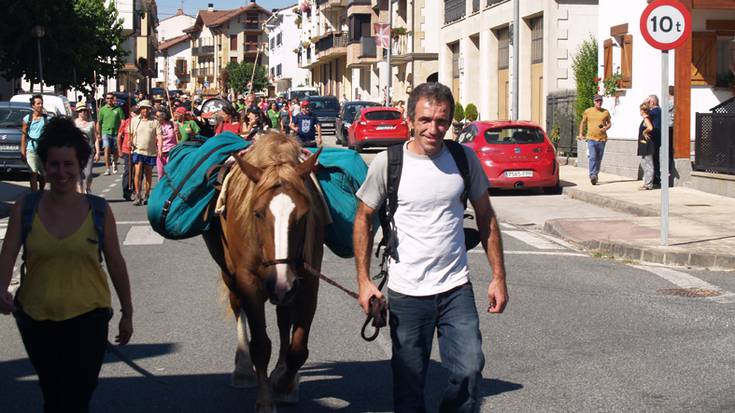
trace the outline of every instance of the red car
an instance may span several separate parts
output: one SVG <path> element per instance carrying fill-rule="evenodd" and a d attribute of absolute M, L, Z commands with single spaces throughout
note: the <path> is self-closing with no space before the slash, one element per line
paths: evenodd
<path fill-rule="evenodd" d="M 391 107 L 367 107 L 362 109 L 348 129 L 347 146 L 361 153 L 365 147 L 386 147 L 390 145 L 407 141 L 409 137 L 409 130 L 407 122 L 404 120 L 400 111 Z"/>
<path fill-rule="evenodd" d="M 555 148 L 541 127 L 535 123 L 524 121 L 476 121 L 466 126 L 458 136 L 459 142 L 472 148 L 477 155 L 487 176 L 491 188 L 541 188 L 545 193 L 554 194 L 561 193 L 558 165 Z"/>

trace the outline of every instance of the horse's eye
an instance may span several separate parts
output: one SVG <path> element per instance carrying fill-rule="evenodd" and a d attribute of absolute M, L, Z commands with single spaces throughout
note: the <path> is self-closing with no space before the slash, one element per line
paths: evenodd
<path fill-rule="evenodd" d="M 258 219 L 263 219 L 264 217 L 264 215 L 262 211 L 255 211 L 255 217 Z"/>

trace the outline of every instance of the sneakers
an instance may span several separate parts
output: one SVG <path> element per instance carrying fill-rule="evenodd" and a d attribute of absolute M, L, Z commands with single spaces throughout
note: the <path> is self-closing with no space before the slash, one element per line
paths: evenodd
<path fill-rule="evenodd" d="M 653 188 L 653 186 L 644 185 L 640 187 L 639 186 L 638 190 L 652 190 Z"/>
<path fill-rule="evenodd" d="M 107 176 L 111 175 L 111 172 L 109 168 L 105 170 L 104 175 Z"/>
<path fill-rule="evenodd" d="M 592 185 L 596 185 L 598 181 L 598 177 L 596 175 L 594 176 L 590 176 L 590 181 Z"/>

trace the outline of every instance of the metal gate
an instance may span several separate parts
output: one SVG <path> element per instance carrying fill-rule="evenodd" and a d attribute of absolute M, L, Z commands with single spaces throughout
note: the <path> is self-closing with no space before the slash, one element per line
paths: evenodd
<path fill-rule="evenodd" d="M 694 169 L 700 171 L 735 174 L 735 114 L 711 113 L 696 113 L 696 122 L 695 153 Z"/>
<path fill-rule="evenodd" d="M 578 129 L 578 125 L 576 121 L 576 111 L 575 107 L 576 93 L 572 89 L 551 94 L 547 96 L 546 125 L 546 131 L 549 138 L 556 141 L 557 154 L 572 156 L 577 156 L 577 147 L 576 138 Z"/>

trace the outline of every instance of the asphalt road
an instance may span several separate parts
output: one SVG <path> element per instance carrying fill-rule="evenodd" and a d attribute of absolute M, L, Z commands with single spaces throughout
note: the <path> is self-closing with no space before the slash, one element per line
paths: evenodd
<path fill-rule="evenodd" d="M 564 197 L 525 193 L 498 192 L 490 195 L 502 224 L 510 299 L 505 315 L 485 314 L 489 265 L 480 250 L 468 253 L 487 360 L 481 385 L 484 412 L 516 412 L 679 411 L 718 412 L 735 410 L 735 336 L 732 332 L 735 304 L 707 298 L 680 297 L 664 293 L 676 286 L 663 277 L 690 275 L 727 291 L 735 291 L 734 274 L 680 268 L 648 267 L 636 263 L 615 261 L 576 250 L 539 232 L 546 219 L 569 216 L 606 217 L 618 214 Z M 92 407 L 92 412 L 253 412 L 255 390 L 238 390 L 229 386 L 236 341 L 233 319 L 227 314 L 217 271 L 200 238 L 172 242 L 153 235 L 146 222 L 145 209 L 120 200 L 119 175 L 97 177 L 93 190 L 108 197 L 118 222 L 118 232 L 131 277 L 135 307 L 135 333 L 131 344 L 117 349 L 135 363 L 136 370 L 108 352 Z M 366 343 L 358 335 L 364 317 L 352 297 L 323 282 L 310 344 L 310 358 L 302 371 L 301 400 L 296 406 L 279 406 L 280 412 L 391 412 L 390 344 L 386 330 L 376 342 Z M 42 411 L 41 394 L 12 317 L 0 317 L 0 404 L 4 413 Z M 354 263 L 327 252 L 322 271 L 349 289 L 354 289 Z M 436 410 L 446 378 L 435 348 L 429 371 L 426 396 L 432 412 Z M 28 186 L 13 179 L 0 182 L 0 234 L 4 235 L 8 203 Z M 276 346 L 274 317 L 271 311 L 270 332 Z M 117 316 L 111 324 L 111 338 L 115 336 Z"/>

